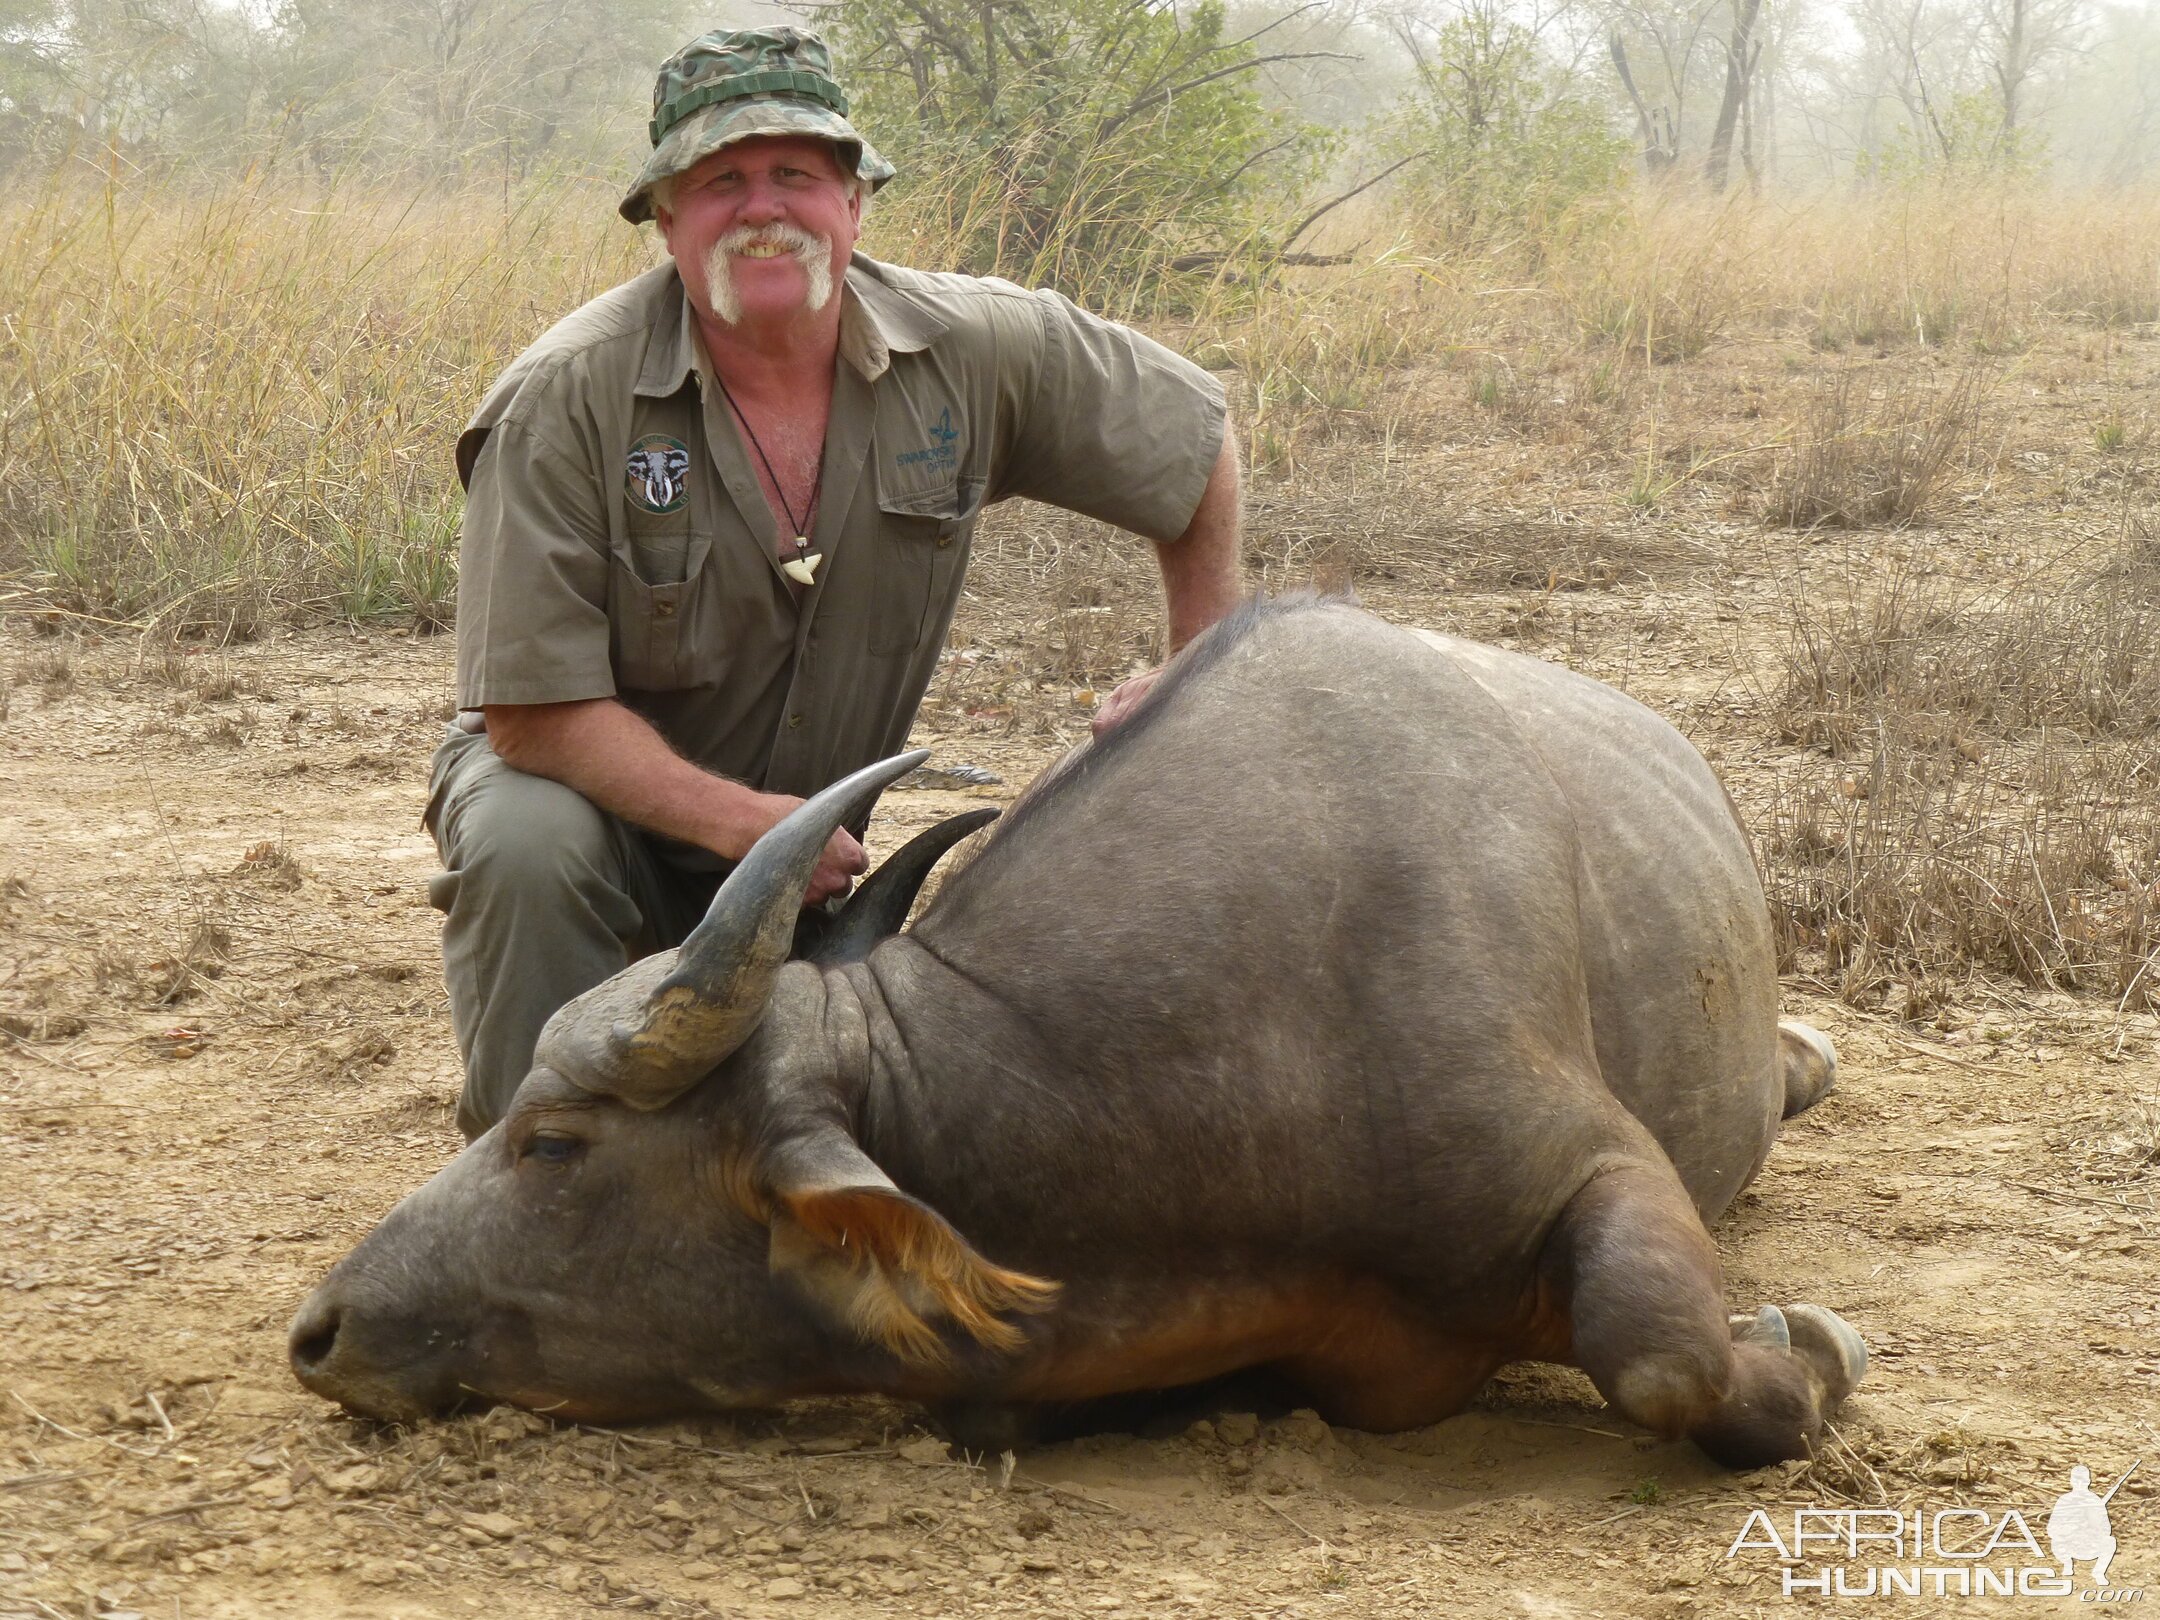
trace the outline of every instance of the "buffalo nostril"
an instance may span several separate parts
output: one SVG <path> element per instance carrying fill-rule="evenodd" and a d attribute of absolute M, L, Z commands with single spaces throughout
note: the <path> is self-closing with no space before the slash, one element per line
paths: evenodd
<path fill-rule="evenodd" d="M 296 1370 L 304 1374 L 321 1368 L 328 1360 L 335 1346 L 341 1321 L 341 1311 L 334 1304 L 310 1304 L 295 1321 L 289 1339 L 290 1355 Z"/>

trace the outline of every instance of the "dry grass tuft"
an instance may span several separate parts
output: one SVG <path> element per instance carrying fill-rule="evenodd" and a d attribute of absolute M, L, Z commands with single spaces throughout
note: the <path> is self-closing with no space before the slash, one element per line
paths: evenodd
<path fill-rule="evenodd" d="M 304 880 L 303 869 L 281 836 L 277 839 L 259 841 L 246 849 L 232 870 L 232 876 L 262 883 L 274 889 L 289 891 L 299 888 Z"/>
<path fill-rule="evenodd" d="M 132 666 L 135 676 L 151 684 L 171 688 L 177 695 L 175 712 L 183 712 L 199 704 L 228 702 L 244 694 L 267 695 L 258 680 L 238 667 L 223 650 L 182 644 L 166 636 L 152 635 L 141 638 Z"/>
<path fill-rule="evenodd" d="M 33 685 L 39 688 L 44 701 L 50 702 L 71 694 L 77 684 L 78 666 L 72 650 L 63 644 L 32 648 L 16 659 L 10 672 L 10 685 Z"/>
<path fill-rule="evenodd" d="M 1746 203 L 1709 200 L 1684 189 L 1648 187 L 1605 215 L 1578 219 L 1554 251 L 1552 277 L 1558 301 L 1586 341 L 1606 344 L 1655 365 L 1688 360 L 1764 313 L 1768 263 L 1757 239 L 1764 216 L 1751 216 Z"/>
<path fill-rule="evenodd" d="M 200 739 L 223 747 L 236 748 L 244 746 L 253 736 L 258 728 L 259 718 L 252 706 L 244 706 L 240 711 L 219 714 L 206 725 L 200 734 Z"/>
<path fill-rule="evenodd" d="M 1078 543 L 1056 547 L 1047 566 L 1038 575 L 1031 569 L 1047 611 L 1037 626 L 1027 664 L 1053 682 L 1078 687 L 1107 686 L 1160 662 L 1166 653 L 1150 566 L 1137 563 L 1129 540 L 1098 531 L 1086 532 Z"/>
<path fill-rule="evenodd" d="M 1919 519 L 1950 478 L 1973 435 L 1985 389 L 1982 374 L 1969 369 L 1945 385 L 1898 377 L 1871 388 L 1866 373 L 1843 369 L 1829 377 L 1816 392 L 1796 430 L 1794 445 L 1780 458 L 1762 505 L 1765 521 L 1801 528 L 1855 528 L 1879 524 L 1907 524 Z"/>
<path fill-rule="evenodd" d="M 398 1055 L 396 1044 L 381 1028 L 369 1026 L 334 1036 L 314 1044 L 302 1062 L 303 1071 L 312 1079 L 326 1083 L 349 1083 L 372 1078 Z"/>
<path fill-rule="evenodd" d="M 197 918 L 184 942 L 176 949 L 148 964 L 140 979 L 141 989 L 153 1005 L 168 1006 L 187 1000 L 207 982 L 221 977 L 233 943 L 229 931 L 221 924 L 208 918 Z"/>
<path fill-rule="evenodd" d="M 1767 707 L 1780 740 L 1817 747 L 1848 764 L 1786 786 L 1761 829 L 1782 949 L 1788 960 L 1815 949 L 1848 998 L 1868 1003 L 1902 983 L 1906 1010 L 1916 1015 L 1941 998 L 1940 979 L 1977 966 L 2007 972 L 2031 984 L 2102 992 L 2131 1005 L 2160 1005 L 2151 966 L 2160 937 L 2160 754 L 2152 741 L 2160 731 L 2160 600 L 2121 592 L 2061 591 L 2032 581 L 2001 597 L 1961 592 L 1935 578 L 1899 569 L 1873 594 L 1825 609 L 1794 602 L 1783 682 Z"/>
<path fill-rule="evenodd" d="M 2160 937 L 2160 832 L 2145 784 L 2153 758 L 2043 746 L 2027 757 L 2020 772 L 1993 772 L 1885 721 L 1862 773 L 1806 783 L 1773 806 L 1763 837 L 1773 915 L 1786 961 L 1815 949 L 1843 995 L 1857 1005 L 1877 1005 L 1902 986 L 1904 1014 L 1921 1017 L 1943 999 L 1940 979 L 1979 966 L 2040 986 L 2093 991 L 2160 1007 L 2149 966 Z M 2065 779 L 2052 790 L 2036 784 L 2051 775 Z"/>
<path fill-rule="evenodd" d="M 1353 590 L 1372 581 L 1408 581 L 1439 589 L 1577 591 L 1676 580 L 1719 571 L 1730 560 L 1702 542 L 1660 525 L 1616 527 L 1505 515 L 1457 514 L 1435 505 L 1430 487 L 1413 473 L 1401 472 L 1357 484 L 1314 482 L 1289 493 L 1260 486 L 1248 494 L 1248 560 L 1274 592 L 1311 586 L 1327 591 Z"/>
<path fill-rule="evenodd" d="M 1879 590 L 1841 603 L 1791 602 L 1783 678 L 1770 706 L 1779 740 L 1845 755 L 1886 718 L 1977 758 L 1973 734 L 2058 726 L 2085 737 L 2144 736 L 2160 728 L 2160 596 L 2104 587 L 2062 591 L 2032 582 L 2003 595 L 1968 591 L 1905 566 L 1895 566 Z"/>
<path fill-rule="evenodd" d="M 2098 1117 L 2088 1119 L 2069 1129 L 2061 1143 L 2076 1165 L 2081 1179 L 2101 1185 L 2123 1185 L 2160 1176 L 2160 1090 L 2121 1099 L 2119 1106 Z"/>
<path fill-rule="evenodd" d="M 1866 1505 L 1880 1505 L 1890 1499 L 1877 1465 L 1894 1466 L 1893 1457 L 1878 1434 L 1826 1425 L 1821 1443 L 1813 1457 L 1793 1471 L 1791 1483 L 1809 1497 Z"/>
<path fill-rule="evenodd" d="M 451 611 L 458 509 L 449 446 L 495 371 L 557 314 L 642 267 L 640 237 L 594 230 L 552 196 L 415 199 L 388 191 L 287 192 L 261 180 L 180 197 L 116 187 L 99 199 L 57 188 L 0 203 L 0 293 L 14 337 L 0 354 L 0 391 L 26 402 L 0 432 L 0 567 L 19 569 L 44 605 L 89 619 L 150 625 L 165 635 L 245 638 L 275 618 L 399 616 L 436 625 Z"/>
<path fill-rule="evenodd" d="M 1038 508 L 999 513 L 979 534 L 967 592 L 925 707 L 931 717 L 981 730 L 1076 737 L 1099 697 L 1121 680 L 1161 662 L 1165 650 L 1157 571 L 1145 545 L 1095 522 Z"/>

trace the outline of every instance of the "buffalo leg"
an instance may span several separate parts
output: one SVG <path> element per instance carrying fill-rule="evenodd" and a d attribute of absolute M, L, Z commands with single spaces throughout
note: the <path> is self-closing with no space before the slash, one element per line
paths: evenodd
<path fill-rule="evenodd" d="M 1781 1020 L 1778 1026 L 1779 1062 L 1785 1093 L 1783 1117 L 1789 1119 L 1808 1109 L 1835 1087 L 1839 1062 L 1834 1044 L 1826 1034 L 1798 1020 Z"/>
<path fill-rule="evenodd" d="M 1824 1419 L 1860 1379 L 1867 1357 L 1856 1333 L 1832 1313 L 1819 1307 L 1766 1308 L 1735 1329 L 1723 1305 L 1721 1270 L 1710 1239 L 1675 1173 L 1661 1161 L 1623 1163 L 1594 1177 L 1568 1204 L 1546 1249 L 1546 1279 L 1567 1306 L 1574 1360 L 1622 1415 L 1664 1435 L 1687 1435 L 1716 1460 L 1738 1469 L 1812 1455 Z"/>

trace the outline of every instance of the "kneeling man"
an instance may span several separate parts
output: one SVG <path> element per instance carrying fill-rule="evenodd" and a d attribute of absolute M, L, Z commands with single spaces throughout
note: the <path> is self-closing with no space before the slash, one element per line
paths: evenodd
<path fill-rule="evenodd" d="M 644 953 L 681 942 L 731 863 L 810 792 L 902 748 L 952 619 L 975 523 L 990 502 L 1025 495 L 1117 524 L 1157 544 L 1173 652 L 1229 608 L 1237 596 L 1237 460 L 1218 383 L 1179 356 L 1046 290 L 880 264 L 854 251 L 866 199 L 894 170 L 853 128 L 824 43 L 790 26 L 702 36 L 664 64 L 656 87 L 651 156 L 620 208 L 629 222 L 657 221 L 670 261 L 603 295 L 551 327 L 495 384 L 456 447 L 467 495 L 458 608 L 458 719 L 434 759 L 427 820 L 444 862 L 430 897 L 445 913 L 445 976 L 466 1073 L 458 1124 L 475 1137 L 504 1113 L 552 1011 Z M 858 827 L 835 834 L 805 898 L 812 905 L 844 893 L 866 864 Z M 1120 686 L 1095 720 L 1099 732 L 1131 710 L 1153 675 Z"/>

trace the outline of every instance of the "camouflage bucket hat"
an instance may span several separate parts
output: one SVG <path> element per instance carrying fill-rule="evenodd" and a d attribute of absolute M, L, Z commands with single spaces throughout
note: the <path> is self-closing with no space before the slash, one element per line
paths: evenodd
<path fill-rule="evenodd" d="M 896 170 L 864 140 L 847 119 L 848 101 L 832 73 L 831 52 L 819 36 L 788 25 L 751 30 L 710 32 L 691 42 L 662 65 L 657 79 L 650 128 L 653 151 L 618 209 L 633 225 L 653 218 L 650 190 L 658 182 L 685 171 L 710 154 L 740 139 L 766 135 L 812 136 L 835 143 L 844 169 L 849 166 L 873 192 L 893 176 Z"/>

